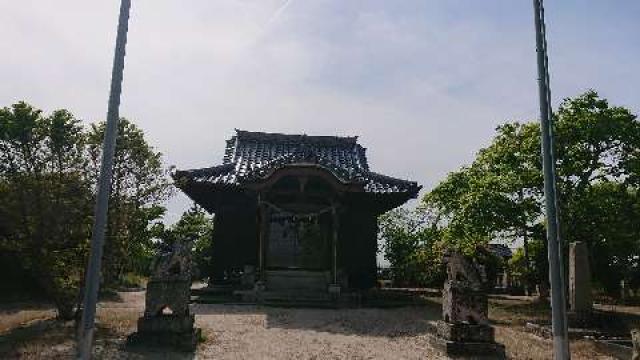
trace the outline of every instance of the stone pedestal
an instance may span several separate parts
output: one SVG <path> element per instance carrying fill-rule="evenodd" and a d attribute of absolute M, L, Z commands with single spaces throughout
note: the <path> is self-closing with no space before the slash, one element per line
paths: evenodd
<path fill-rule="evenodd" d="M 138 331 L 128 337 L 129 345 L 165 346 L 188 352 L 195 351 L 200 334 L 200 329 L 195 328 L 195 318 L 188 308 L 191 280 L 179 277 L 169 277 L 163 280 L 153 279 L 147 284 L 144 315 L 138 319 Z"/>
<path fill-rule="evenodd" d="M 178 314 L 187 314 L 189 310 L 188 307 L 190 295 L 191 280 L 178 277 L 172 277 L 162 280 L 152 279 L 148 282 L 145 297 L 145 316 L 149 316 L 161 314 L 163 310 L 170 310 L 171 313 Z"/>
<path fill-rule="evenodd" d="M 437 324 L 437 335 L 442 338 L 450 341 L 459 342 L 494 342 L 494 328 L 488 325 L 476 325 L 459 323 L 457 324 L 447 323 L 443 321 L 439 321 Z"/>
<path fill-rule="evenodd" d="M 170 315 L 166 314 L 158 316 L 144 316 L 138 319 L 138 331 L 128 337 L 128 343 L 131 345 L 138 345 L 168 347 L 187 352 L 191 352 L 195 351 L 201 332 L 200 328 L 194 328 L 195 319 L 193 314 L 185 315 Z"/>
<path fill-rule="evenodd" d="M 191 242 L 186 242 L 185 244 L 175 243 L 170 251 L 160 253 L 154 262 L 153 273 L 147 285 L 144 314 L 138 321 L 138 331 L 128 337 L 128 345 L 138 345 L 162 347 L 168 347 L 182 351 L 189 352 L 195 351 L 200 335 L 200 329 L 195 328 L 195 316 L 191 313 L 189 308 L 191 279 L 191 258 L 190 254 Z"/>
<path fill-rule="evenodd" d="M 432 344 L 438 349 L 442 351 L 448 356 L 472 356 L 476 357 L 489 356 L 500 359 L 505 358 L 505 346 L 494 341 L 494 330 L 492 326 L 481 324 L 476 325 L 459 323 L 455 324 L 449 323 L 442 321 L 438 321 L 436 326 L 437 328 L 437 335 L 432 337 Z"/>
<path fill-rule="evenodd" d="M 438 321 L 436 325 L 437 330 L 436 335 L 432 337 L 433 345 L 443 351 L 448 356 L 465 356 L 480 357 L 489 356 L 493 358 L 505 358 L 505 350 L 504 346 L 495 342 L 494 335 L 494 329 L 488 323 L 488 299 L 486 291 L 486 276 L 481 265 L 459 253 L 449 251 L 444 254 L 447 267 L 447 278 L 443 292 L 443 321 Z"/>
<path fill-rule="evenodd" d="M 488 324 L 488 301 L 487 294 L 483 289 L 470 287 L 465 284 L 454 281 L 446 281 L 443 293 L 443 318 L 445 322 L 457 323 L 458 322 L 466 322 L 478 324 Z"/>

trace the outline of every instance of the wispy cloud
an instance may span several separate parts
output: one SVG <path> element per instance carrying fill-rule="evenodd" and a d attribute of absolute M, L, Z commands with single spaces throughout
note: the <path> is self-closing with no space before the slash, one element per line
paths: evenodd
<path fill-rule="evenodd" d="M 231 0 L 213 1 L 140 0 L 133 3 L 121 113 L 140 124 L 154 145 L 165 154 L 167 162 L 182 168 L 211 166 L 221 160 L 225 140 L 235 128 L 318 134 L 360 135 L 374 170 L 419 181 L 428 189 L 449 172 L 472 159 L 476 150 L 490 141 L 495 126 L 503 121 L 535 119 L 537 115 L 532 11 L 528 2 L 450 0 L 446 1 L 327 0 L 296 2 L 289 0 Z M 0 106 L 24 99 L 47 110 L 66 107 L 89 121 L 104 119 L 118 8 L 117 1 L 88 2 L 79 0 L 57 1 L 23 0 L 7 3 L 0 15 L 0 40 L 5 50 L 0 60 Z M 636 39 L 640 26 L 634 17 L 640 10 L 640 3 L 634 0 L 620 0 L 615 7 L 601 2 L 560 2 L 547 4 L 553 92 L 555 101 L 593 87 L 616 103 L 640 110 L 640 96 L 634 87 L 640 80 L 634 60 L 640 58 L 640 44 Z M 170 208 L 176 218 L 188 202 L 183 196 L 173 201 Z"/>
<path fill-rule="evenodd" d="M 265 28 L 267 28 L 277 21 L 279 17 L 283 14 L 293 1 L 294 0 L 285 0 L 283 4 L 276 10 L 266 23 Z"/>

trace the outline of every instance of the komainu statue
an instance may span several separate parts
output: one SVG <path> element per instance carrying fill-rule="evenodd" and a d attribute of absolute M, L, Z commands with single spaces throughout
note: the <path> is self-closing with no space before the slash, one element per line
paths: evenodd
<path fill-rule="evenodd" d="M 137 344 L 141 343 L 174 347 L 180 350 L 189 351 L 195 350 L 201 329 L 194 328 L 195 316 L 190 312 L 189 307 L 191 280 L 191 255 L 192 241 L 187 241 L 183 243 L 178 242 L 160 252 L 152 264 L 152 273 L 147 285 L 144 316 L 138 319 L 138 332 L 133 334 L 129 338 L 129 344 Z"/>
<path fill-rule="evenodd" d="M 448 250 L 444 255 L 444 260 L 447 270 L 447 278 L 443 293 L 443 318 L 445 322 L 451 323 L 488 324 L 488 306 L 486 290 L 486 283 L 487 281 L 484 266 L 480 265 L 476 260 L 465 256 L 459 253 Z"/>
<path fill-rule="evenodd" d="M 489 325 L 488 316 L 487 281 L 485 268 L 474 259 L 452 250 L 447 250 L 444 255 L 444 261 L 447 271 L 447 277 L 443 291 L 443 320 L 437 322 L 437 336 L 433 337 L 434 345 L 442 349 L 450 356 L 477 356 L 488 355 L 504 359 L 504 346 L 494 342 L 494 329 Z M 484 252 L 484 248 L 480 248 L 476 251 Z"/>
<path fill-rule="evenodd" d="M 145 302 L 145 316 L 157 316 L 167 312 L 177 315 L 188 315 L 189 310 L 188 306 L 190 298 L 191 274 L 191 242 L 183 243 L 175 243 L 170 249 L 166 249 L 155 258 L 152 264 L 152 273 L 149 281 L 147 285 L 147 290 Z"/>

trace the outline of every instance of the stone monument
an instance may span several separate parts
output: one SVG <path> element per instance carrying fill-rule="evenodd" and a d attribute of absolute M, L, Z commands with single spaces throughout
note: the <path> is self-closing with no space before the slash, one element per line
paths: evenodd
<path fill-rule="evenodd" d="M 158 257 L 154 260 L 152 274 L 147 285 L 144 315 L 138 319 L 138 332 L 131 335 L 128 340 L 130 344 L 143 344 L 169 346 L 184 351 L 194 351 L 201 331 L 194 327 L 195 317 L 190 311 L 189 307 L 191 280 L 191 240 L 184 243 L 176 243 L 169 249 L 160 253 Z"/>
<path fill-rule="evenodd" d="M 466 355 L 504 357 L 504 346 L 495 342 L 493 327 L 489 325 L 488 316 L 487 280 L 484 267 L 472 259 L 454 251 L 446 251 L 444 258 L 447 270 L 447 279 L 444 286 L 443 297 L 443 320 L 437 322 L 437 335 L 433 337 L 434 344 L 451 356 L 462 356 Z"/>
<path fill-rule="evenodd" d="M 574 242 L 570 244 L 569 255 L 569 283 L 570 305 L 570 310 L 579 317 L 588 316 L 592 311 L 591 277 L 588 250 L 586 243 L 582 242 Z"/>

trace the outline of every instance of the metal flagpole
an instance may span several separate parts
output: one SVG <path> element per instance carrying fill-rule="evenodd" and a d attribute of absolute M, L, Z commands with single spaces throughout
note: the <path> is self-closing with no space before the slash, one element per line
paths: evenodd
<path fill-rule="evenodd" d="M 554 167 L 554 171 L 555 173 L 555 149 L 555 140 L 553 136 L 553 129 L 552 124 L 553 118 L 553 113 L 551 103 L 550 79 L 549 70 L 548 51 L 546 34 L 545 11 L 543 0 L 540 0 L 540 13 L 543 42 L 545 66 L 545 77 L 547 88 L 547 97 L 548 113 L 550 117 L 550 135 L 551 148 Z M 562 239 L 562 233 L 560 221 L 561 214 L 559 213 L 557 193 L 557 186 L 555 194 L 556 200 L 555 205 L 557 214 L 556 217 L 557 226 L 556 231 L 558 242 L 558 252 L 560 271 L 560 286 L 562 291 L 561 296 L 566 309 L 567 299 L 566 293 L 568 289 L 566 285 L 567 279 L 566 274 L 564 245 Z M 563 312 L 563 317 L 565 325 L 563 329 L 564 338 L 568 340 L 568 318 L 566 310 Z M 567 353 L 570 358 L 570 350 L 567 343 Z M 556 184 L 556 177 L 554 172 L 554 185 Z"/>
<path fill-rule="evenodd" d="M 549 272 L 551 287 L 552 322 L 554 359 L 559 360 L 569 360 L 570 356 L 567 332 L 567 325 L 566 308 L 563 273 L 561 257 L 561 242 L 559 232 L 559 223 L 557 209 L 557 196 L 553 132 L 551 113 L 548 63 L 546 33 L 546 28 L 544 22 L 544 9 L 543 0 L 534 0 L 537 57 L 541 123 L 542 154 L 544 177 L 544 188 L 546 208 Z"/>
<path fill-rule="evenodd" d="M 99 288 L 101 264 L 109 199 L 111 188 L 113 162 L 118 128 L 120 99 L 122 86 L 124 63 L 131 0 L 121 0 L 119 17 L 108 107 L 106 127 L 96 205 L 89 260 L 85 276 L 84 294 L 81 325 L 78 335 L 77 353 L 79 360 L 91 359 L 96 307 Z"/>

